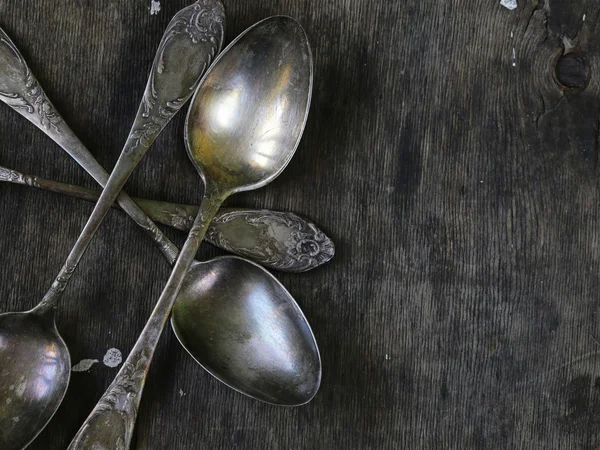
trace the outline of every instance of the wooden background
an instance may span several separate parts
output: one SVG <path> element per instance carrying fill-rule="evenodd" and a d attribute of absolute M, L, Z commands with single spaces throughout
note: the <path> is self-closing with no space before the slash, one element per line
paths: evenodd
<path fill-rule="evenodd" d="M 499 0 L 254 0 L 225 0 L 228 16 L 227 41 L 258 20 L 277 13 L 295 16 L 308 31 L 316 60 L 313 105 L 304 139 L 290 166 L 276 182 L 258 191 L 234 196 L 228 205 L 290 210 L 315 220 L 338 244 L 335 261 L 309 274 L 278 276 L 297 299 L 311 323 L 320 346 L 325 374 L 320 392 L 308 406 L 287 409 L 259 403 L 234 392 L 210 377 L 181 349 L 170 329 L 166 330 L 152 366 L 141 407 L 134 449 L 262 448 L 275 449 L 509 449 L 600 449 L 600 123 L 600 7 L 596 0 L 519 0 L 515 11 L 501 6 Z M 162 0 L 160 13 L 151 16 L 147 0 L 0 0 L 0 24 L 17 44 L 59 111 L 106 168 L 113 167 L 138 106 L 156 47 L 170 18 L 191 0 Z M 128 354 L 170 272 L 158 251 L 124 214 L 111 212 L 68 288 L 57 321 L 75 363 L 85 358 L 100 359 L 113 346 Z M 0 186 L 0 311 L 24 310 L 37 303 L 53 279 L 92 209 L 90 204 L 17 186 Z M 177 116 L 127 184 L 129 194 L 192 204 L 200 199 L 201 183 L 185 154 L 182 138 L 184 113 Z M 92 180 L 52 142 L 9 108 L 0 104 L 0 164 L 16 170 L 94 187 Z M 117 371 L 99 363 L 88 372 L 74 373 L 65 402 L 31 449 L 64 449 Z M 206 244 L 198 257 L 213 257 L 220 252 Z M 167 231 L 181 245 L 184 235 Z"/>

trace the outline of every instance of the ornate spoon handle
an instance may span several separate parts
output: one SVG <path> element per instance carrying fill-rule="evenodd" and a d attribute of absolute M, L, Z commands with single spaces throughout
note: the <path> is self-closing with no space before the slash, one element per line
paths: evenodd
<path fill-rule="evenodd" d="M 290 272 L 305 272 L 329 261 L 334 256 L 334 246 L 332 241 L 314 224 L 292 213 L 263 210 L 221 208 L 209 227 L 205 239 L 211 244 L 241 256 L 251 259 L 268 268 Z M 176 204 L 144 199 L 133 199 L 152 220 L 183 231 L 190 231 L 194 218 L 198 212 L 198 206 Z M 0 181 L 30 186 L 93 202 L 97 201 L 100 195 L 99 191 L 30 175 L 26 175 L 0 166 Z"/>
<path fill-rule="evenodd" d="M 0 99 L 40 129 L 61 147 L 103 187 L 108 180 L 109 175 L 78 138 L 56 110 L 46 95 L 17 48 L 4 31 L 0 27 Z M 168 244 L 166 238 L 127 194 L 123 192 L 118 199 L 119 203 L 123 209 L 154 240 L 167 259 L 175 260 L 176 254 Z M 16 172 L 5 169 L 5 178 Z"/>
<path fill-rule="evenodd" d="M 123 186 L 141 159 L 167 124 L 192 95 L 202 76 L 214 57 L 221 49 L 224 32 L 224 7 L 218 0 L 200 0 L 178 12 L 168 26 L 163 36 L 153 63 L 145 93 L 124 148 L 94 209 L 54 282 L 38 307 L 42 311 L 56 306 L 84 253 L 107 213 L 118 196 Z"/>

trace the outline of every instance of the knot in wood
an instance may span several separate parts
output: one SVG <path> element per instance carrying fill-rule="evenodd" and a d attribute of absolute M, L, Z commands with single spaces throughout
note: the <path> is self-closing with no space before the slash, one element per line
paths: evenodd
<path fill-rule="evenodd" d="M 569 52 L 560 57 L 557 62 L 555 72 L 557 81 L 563 86 L 567 88 L 580 90 L 585 88 L 590 77 L 590 66 L 585 56 L 575 52 Z"/>

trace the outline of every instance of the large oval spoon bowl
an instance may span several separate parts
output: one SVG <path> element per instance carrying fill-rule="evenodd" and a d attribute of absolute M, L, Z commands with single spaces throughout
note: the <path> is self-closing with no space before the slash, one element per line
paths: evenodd
<path fill-rule="evenodd" d="M 228 194 L 262 187 L 279 175 L 290 161 L 298 145 L 307 120 L 312 90 L 313 68 L 311 51 L 305 31 L 296 20 L 285 16 L 275 16 L 261 21 L 236 38 L 220 55 L 206 74 L 194 96 L 186 121 L 186 144 L 189 155 L 209 190 L 213 184 Z"/>
<path fill-rule="evenodd" d="M 20 449 L 26 447 L 37 435 L 52 417 L 60 404 L 66 392 L 69 381 L 71 368 L 69 352 L 65 343 L 59 334 L 54 324 L 52 311 L 44 313 L 36 309 L 22 313 L 8 313 L 0 315 L 0 361 L 8 362 L 0 368 L 0 397 L 4 400 L 0 406 L 0 442 L 5 443 L 7 449 Z M 22 433 L 24 429 L 31 432 Z"/>
<path fill-rule="evenodd" d="M 200 365 L 219 380 L 236 390 L 249 396 L 273 404 L 291 406 L 301 405 L 311 400 L 318 390 L 321 378 L 321 363 L 318 348 L 311 329 L 303 313 L 291 295 L 276 278 L 260 266 L 238 257 L 222 257 L 203 263 L 195 263 L 186 278 L 173 309 L 171 321 L 176 335 L 183 346 Z"/>

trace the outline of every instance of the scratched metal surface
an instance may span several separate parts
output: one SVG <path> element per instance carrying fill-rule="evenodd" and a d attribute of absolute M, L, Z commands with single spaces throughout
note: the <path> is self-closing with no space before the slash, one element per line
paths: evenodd
<path fill-rule="evenodd" d="M 260 0 L 249 2 L 226 0 L 229 40 L 257 20 L 273 14 L 292 14 L 308 29 L 315 57 L 315 92 L 305 137 L 291 165 L 277 181 L 262 190 L 235 196 L 228 205 L 291 210 L 315 220 L 337 243 L 336 259 L 313 273 L 278 275 L 298 301 L 313 326 L 322 353 L 324 374 L 321 391 L 307 407 L 288 409 L 261 404 L 223 387 L 195 364 L 167 329 L 156 355 L 141 406 L 134 449 L 252 448 L 295 449 L 369 448 L 552 449 L 600 447 L 600 302 L 600 259 L 598 159 L 600 103 L 599 6 L 594 0 L 520 0 L 514 11 L 493 0 L 360 1 Z M 0 0 L 0 24 L 18 45 L 58 109 L 104 166 L 113 167 L 140 99 L 156 46 L 171 16 L 188 2 L 163 0 L 156 15 L 145 1 Z M 158 251 L 123 214 L 111 212 L 69 287 L 57 319 L 75 363 L 86 358 L 101 359 L 110 347 L 129 352 L 170 272 Z M 17 186 L 0 186 L 0 311 L 28 309 L 41 298 L 89 215 L 92 205 Z M 127 185 L 130 194 L 182 203 L 198 202 L 202 186 L 183 150 L 181 114 L 160 138 Z M 4 105 L 0 109 L 0 164 L 20 171 L 93 187 L 92 180 L 50 141 Z M 100 362 L 88 371 L 73 373 L 71 386 L 57 415 L 31 449 L 64 449 L 117 371 Z M 555 73 L 556 61 L 569 48 L 582 57 L 562 60 L 560 74 Z M 220 253 L 205 245 L 198 256 L 205 259 Z M 181 245 L 181 233 L 167 231 Z M 576 87 L 564 90 L 559 81 Z"/>

